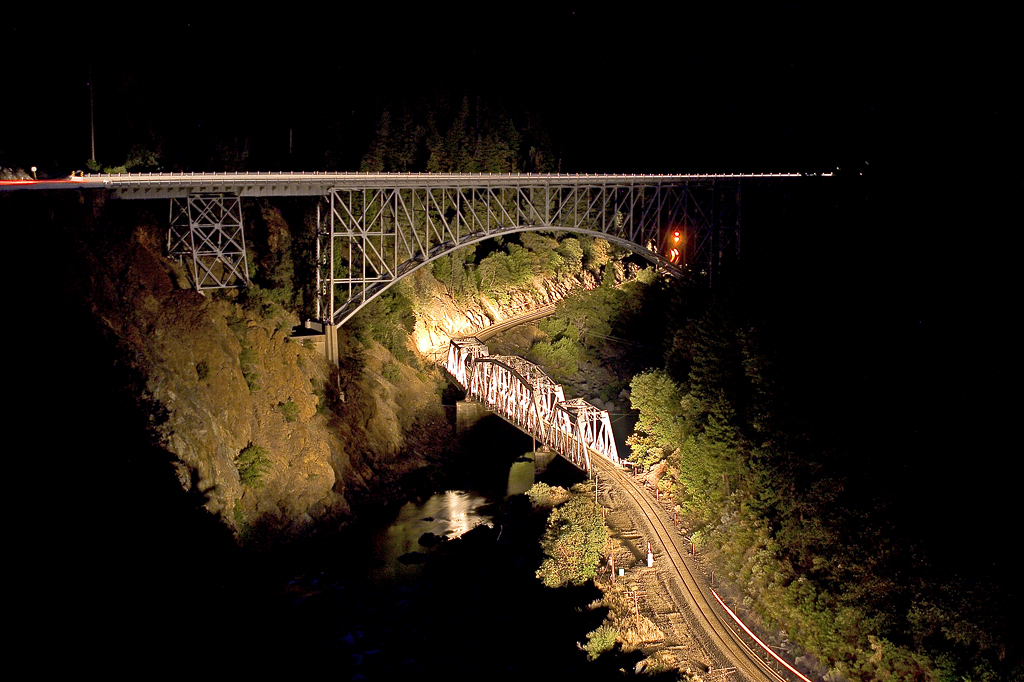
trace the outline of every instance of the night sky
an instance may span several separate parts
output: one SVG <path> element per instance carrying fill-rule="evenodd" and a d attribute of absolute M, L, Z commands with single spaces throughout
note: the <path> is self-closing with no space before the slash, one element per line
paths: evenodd
<path fill-rule="evenodd" d="M 708 9 L 709 3 L 677 3 L 668 8 L 566 9 L 520 5 L 492 9 L 379 11 L 376 6 L 293 15 L 247 16 L 169 8 L 147 22 L 115 11 L 5 18 L 2 34 L 6 59 L 0 164 L 41 167 L 57 173 L 80 167 L 89 156 L 89 67 L 93 69 L 98 157 L 119 164 L 131 144 L 160 145 L 165 164 L 188 166 L 196 147 L 212 135 L 250 137 L 252 157 L 262 170 L 324 170 L 323 138 L 334 134 L 349 141 L 346 170 L 356 169 L 383 103 L 423 95 L 478 93 L 504 102 L 511 112 L 520 104 L 544 117 L 567 172 L 662 172 L 819 171 L 870 164 L 875 171 L 895 174 L 980 172 L 1018 140 L 1003 138 L 1014 127 L 1013 94 L 1019 87 L 1019 52 L 1013 48 L 1013 3 L 972 4 L 970 10 L 897 10 L 865 4 L 823 11 L 814 2 L 748 10 Z"/>

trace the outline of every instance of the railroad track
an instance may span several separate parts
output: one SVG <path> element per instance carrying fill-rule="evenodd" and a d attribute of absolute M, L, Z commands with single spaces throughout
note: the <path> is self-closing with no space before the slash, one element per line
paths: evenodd
<path fill-rule="evenodd" d="M 633 500 L 635 508 L 642 514 L 655 539 L 651 546 L 661 549 L 662 561 L 667 561 L 678 580 L 666 586 L 694 628 L 703 633 L 703 641 L 712 649 L 709 653 L 723 672 L 731 666 L 741 679 L 751 682 L 792 682 L 799 677 L 786 677 L 774 669 L 732 628 L 731 621 L 726 620 L 708 586 L 698 577 L 685 557 L 685 551 L 678 533 L 663 518 L 661 508 L 645 489 L 613 463 L 600 456 L 591 456 L 591 462 L 603 475 L 617 481 L 621 490 Z M 518 325 L 547 316 L 554 312 L 555 304 L 550 304 L 496 324 L 476 333 L 476 337 L 482 341 Z M 716 679 L 730 679 L 726 676 Z"/>
<path fill-rule="evenodd" d="M 600 457 L 593 457 L 592 461 L 601 475 L 617 482 L 619 486 L 633 501 L 637 510 L 642 514 L 654 536 L 651 545 L 661 550 L 658 560 L 669 564 L 671 573 L 678 578 L 677 585 L 666 585 L 673 597 L 682 601 L 692 625 L 704 633 L 702 639 L 715 650 L 709 652 L 716 663 L 727 662 L 748 682 L 792 682 L 771 667 L 734 630 L 715 606 L 716 601 L 685 558 L 685 550 L 675 529 L 663 519 L 663 512 L 648 492 L 631 477 L 613 464 Z"/>
<path fill-rule="evenodd" d="M 501 332 L 506 331 L 518 325 L 537 320 L 548 316 L 554 313 L 557 304 L 547 304 L 518 315 L 501 322 L 496 323 L 472 335 L 482 341 L 486 341 Z"/>

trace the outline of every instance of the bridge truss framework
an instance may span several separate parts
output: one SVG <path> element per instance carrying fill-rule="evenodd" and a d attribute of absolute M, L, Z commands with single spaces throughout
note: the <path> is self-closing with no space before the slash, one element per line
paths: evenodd
<path fill-rule="evenodd" d="M 189 259 L 194 286 L 198 290 L 244 286 L 250 283 L 240 196 L 220 194 L 196 194 L 171 200 L 168 240 L 168 255 L 182 262 Z"/>
<path fill-rule="evenodd" d="M 740 183 L 716 177 L 692 178 L 681 176 L 603 176 L 465 175 L 441 177 L 413 174 L 370 186 L 336 187 L 329 189 L 325 210 L 318 211 L 318 317 L 339 327 L 379 294 L 414 270 L 457 249 L 495 236 L 524 231 L 567 231 L 598 236 L 633 251 L 671 270 L 694 269 L 712 281 L 726 258 L 740 253 Z M 672 243 L 677 230 L 680 242 Z M 679 254 L 669 255 L 673 246 Z"/>
<path fill-rule="evenodd" d="M 340 326 L 380 293 L 412 271 L 456 249 L 490 238 L 518 231 L 567 231 L 603 237 L 677 273 L 685 268 L 701 274 L 710 285 L 719 277 L 724 260 L 739 252 L 741 183 L 744 179 L 774 179 L 829 174 L 765 173 L 662 175 L 582 175 L 560 174 L 251 172 L 242 173 L 181 173 L 91 174 L 62 181 L 19 183 L 17 189 L 107 189 L 117 199 L 172 199 L 168 254 L 189 261 L 197 289 L 248 285 L 248 267 L 239 199 L 243 197 L 318 196 L 326 199 L 318 209 L 316 313 L 329 329 Z M 680 243 L 669 241 L 678 230 Z"/>

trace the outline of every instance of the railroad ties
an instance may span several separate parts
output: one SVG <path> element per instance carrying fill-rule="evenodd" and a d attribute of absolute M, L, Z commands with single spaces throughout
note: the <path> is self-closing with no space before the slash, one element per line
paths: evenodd
<path fill-rule="evenodd" d="M 526 433 L 531 435 L 584 471 L 591 472 L 591 454 L 595 453 L 616 464 L 620 463 L 608 413 L 581 399 L 566 400 L 563 389 L 539 367 L 520 357 L 490 355 L 487 346 L 475 337 L 451 339 L 445 368 L 470 398 L 478 401 Z"/>

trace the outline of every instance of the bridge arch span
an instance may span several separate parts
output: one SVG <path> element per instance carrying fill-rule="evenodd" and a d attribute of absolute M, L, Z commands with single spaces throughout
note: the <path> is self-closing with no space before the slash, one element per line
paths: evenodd
<path fill-rule="evenodd" d="M 407 275 L 455 250 L 501 235 L 532 231 L 569 232 L 607 240 L 679 274 L 683 266 L 694 267 L 713 276 L 715 261 L 726 249 L 738 249 L 739 183 L 716 185 L 714 179 L 659 176 L 522 176 L 474 176 L 459 178 L 458 182 L 334 187 L 327 192 L 327 202 L 318 209 L 317 276 L 317 317 L 338 328 L 367 304 Z M 671 260 L 665 257 L 673 247 L 680 252 Z M 678 231 L 680 243 L 671 241 Z"/>
<path fill-rule="evenodd" d="M 681 275 L 685 268 L 682 264 L 674 264 L 659 253 L 622 238 L 593 230 L 556 226 L 518 226 L 493 231 L 487 234 L 468 235 L 456 244 L 447 243 L 440 245 L 425 257 L 414 257 L 397 264 L 392 277 L 378 277 L 373 281 L 345 282 L 340 284 L 353 293 L 344 297 L 343 301 L 334 300 L 341 306 L 335 308 L 334 314 L 326 316 L 336 327 L 340 327 L 375 299 L 400 281 L 422 268 L 462 248 L 476 244 L 495 237 L 526 232 L 568 232 L 603 239 L 644 258 L 651 263 L 664 269 L 672 275 Z"/>

